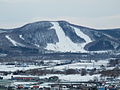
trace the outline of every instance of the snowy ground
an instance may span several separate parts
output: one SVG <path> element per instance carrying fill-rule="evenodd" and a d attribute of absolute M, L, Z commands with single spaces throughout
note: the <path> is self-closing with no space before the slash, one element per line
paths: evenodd
<path fill-rule="evenodd" d="M 30 65 L 27 67 L 15 67 L 15 65 L 0 65 L 0 71 L 9 71 L 13 72 L 19 70 L 26 70 L 39 68 L 43 68 L 45 66 L 40 66 Z"/>
<path fill-rule="evenodd" d="M 43 63 L 48 63 L 48 66 L 41 66 L 33 65 L 29 65 L 26 67 L 17 67 L 14 65 L 4 65 L 0 64 L 0 71 L 8 71 L 9 73 L 9 71 L 13 72 L 19 70 L 26 70 L 33 69 L 42 68 L 46 67 L 46 69 L 53 69 L 58 70 L 73 69 L 79 69 L 83 68 L 88 69 L 94 69 L 92 68 L 100 69 L 101 67 L 99 66 L 103 65 L 109 69 L 112 69 L 114 67 L 108 67 L 110 68 L 107 67 L 108 61 L 109 60 L 101 60 L 96 62 L 92 60 L 93 61 L 89 62 L 84 60 L 82 61 L 81 59 L 81 62 L 79 62 L 68 64 L 57 66 L 54 65 L 57 64 L 63 63 L 66 61 L 62 60 L 54 60 L 52 61 L 46 61 Z"/>
<path fill-rule="evenodd" d="M 94 80 L 96 78 L 100 79 L 100 74 L 92 75 L 91 76 L 89 75 L 82 76 L 79 74 L 63 75 L 65 74 L 50 74 L 42 76 L 37 76 L 41 79 L 48 78 L 54 76 L 58 76 L 60 80 L 61 79 L 63 81 L 85 81 Z M 16 77 L 37 77 L 35 76 L 30 76 L 32 75 L 27 76 L 23 75 L 6 75 L 8 76 L 3 76 L 4 79 L 11 79 L 11 76 Z"/>
<path fill-rule="evenodd" d="M 85 62 L 79 62 L 65 65 L 55 66 L 47 69 L 63 70 L 68 69 L 83 69 L 81 68 L 90 69 L 95 69 L 93 68 L 100 69 L 102 64 L 103 65 L 106 67 L 108 63 L 108 61 L 106 60 L 102 61 L 104 60 L 101 60 L 96 62 L 94 61 L 90 62 L 92 63 L 87 62 L 83 61 Z"/>
<path fill-rule="evenodd" d="M 96 62 L 93 60 L 91 60 L 91 62 L 85 60 L 81 60 L 81 62 L 77 62 L 70 64 L 63 65 L 57 66 L 47 66 L 46 70 L 47 69 L 61 70 L 70 69 L 79 69 L 83 68 L 90 69 L 97 68 L 95 69 L 100 69 L 100 66 L 103 65 L 107 68 L 105 69 L 113 69 L 113 67 L 107 67 L 108 61 L 109 60 L 100 60 Z M 49 75 L 39 76 L 37 77 L 42 78 L 48 78 L 52 76 L 58 76 L 60 80 L 61 79 L 63 81 L 85 81 L 94 80 L 96 77 L 99 81 L 100 79 L 100 74 L 90 75 L 81 76 L 81 74 L 72 74 L 68 75 L 60 74 L 47 74 Z M 29 65 L 29 67 L 16 67 L 13 65 L 0 65 L 0 71 L 9 71 L 24 70 L 35 69 L 39 68 L 43 68 L 46 66 L 41 66 Z M 24 74 L 24 76 L 22 75 L 13 75 L 11 73 L 11 75 L 3 76 L 4 79 L 10 79 L 12 75 L 13 77 L 15 76 L 24 77 L 26 76 Z M 57 62 L 57 60 L 53 60 L 55 64 L 56 63 L 64 63 L 64 59 L 63 61 L 58 60 Z M 27 76 L 25 77 L 35 77 L 33 76 Z M 46 61 L 47 64 L 49 61 Z"/>
<path fill-rule="evenodd" d="M 14 82 L 13 85 L 21 85 L 32 84 L 36 84 L 38 82 Z"/>
<path fill-rule="evenodd" d="M 49 74 L 45 76 L 40 76 L 40 78 L 48 78 L 54 76 L 58 76 L 59 78 L 60 79 L 64 81 L 85 81 L 94 80 L 96 78 L 100 79 L 100 74 L 92 75 L 91 76 L 89 75 L 82 76 L 79 74 L 73 74 L 69 75 L 59 74 Z"/>

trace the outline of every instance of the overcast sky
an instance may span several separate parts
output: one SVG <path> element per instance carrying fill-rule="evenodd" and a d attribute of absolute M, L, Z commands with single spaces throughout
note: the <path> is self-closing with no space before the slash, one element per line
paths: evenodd
<path fill-rule="evenodd" d="M 75 24 L 86 26 L 94 28 L 120 28 L 120 0 L 0 0 L 0 28 L 12 28 L 16 27 L 21 26 L 27 23 L 32 22 L 46 20 L 65 20 Z"/>

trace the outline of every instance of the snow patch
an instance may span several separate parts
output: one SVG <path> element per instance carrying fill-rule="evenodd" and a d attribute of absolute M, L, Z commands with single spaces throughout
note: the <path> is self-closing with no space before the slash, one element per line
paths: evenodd
<path fill-rule="evenodd" d="M 93 76 L 88 75 L 82 76 L 78 74 L 75 74 L 71 75 L 63 75 L 58 77 L 62 80 L 71 81 L 87 81 L 94 80 L 95 77 L 99 79 L 100 75 L 101 74 L 91 75 Z"/>
<path fill-rule="evenodd" d="M 26 46 L 22 44 L 15 41 L 16 40 L 11 39 L 9 35 L 4 36 L 15 46 Z"/>
<path fill-rule="evenodd" d="M 25 40 L 22 35 L 19 35 L 19 37 L 23 40 Z"/>
<path fill-rule="evenodd" d="M 33 44 L 37 47 L 39 47 L 41 46 L 37 44 Z"/>

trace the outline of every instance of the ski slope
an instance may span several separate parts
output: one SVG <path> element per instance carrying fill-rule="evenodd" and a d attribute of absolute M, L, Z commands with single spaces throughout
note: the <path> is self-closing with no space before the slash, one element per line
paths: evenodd
<path fill-rule="evenodd" d="M 81 43 L 81 47 L 84 48 L 85 46 L 86 45 L 91 42 L 92 42 L 91 38 L 87 35 L 83 33 L 80 29 L 73 27 L 72 27 L 77 35 L 78 36 L 81 38 L 83 38 L 85 41 L 85 43 Z"/>
<path fill-rule="evenodd" d="M 58 52 L 86 52 L 86 51 L 82 46 L 82 44 L 80 44 L 72 42 L 68 36 L 66 36 L 63 30 L 60 26 L 58 22 L 51 22 L 53 25 L 52 29 L 54 29 L 55 30 L 59 40 L 60 41 L 55 44 L 49 43 L 48 43 L 46 48 L 44 49 L 51 50 Z M 86 40 L 87 42 L 87 37 Z"/>
<path fill-rule="evenodd" d="M 22 44 L 17 42 L 11 38 L 10 37 L 9 35 L 4 36 L 15 46 L 26 46 Z"/>

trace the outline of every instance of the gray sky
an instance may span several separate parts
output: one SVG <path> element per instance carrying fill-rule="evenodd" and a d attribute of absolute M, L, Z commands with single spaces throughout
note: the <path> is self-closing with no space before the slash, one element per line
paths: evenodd
<path fill-rule="evenodd" d="M 0 0 L 0 28 L 12 28 L 16 27 L 21 26 L 27 23 L 32 22 L 46 20 L 66 20 L 72 23 L 76 24 L 90 27 L 95 28 L 116 28 L 120 27 L 120 0 Z"/>

